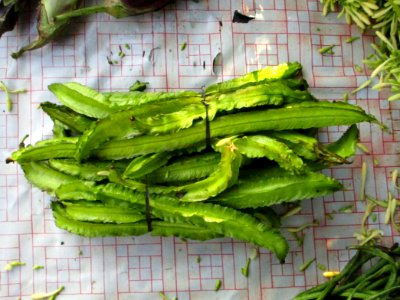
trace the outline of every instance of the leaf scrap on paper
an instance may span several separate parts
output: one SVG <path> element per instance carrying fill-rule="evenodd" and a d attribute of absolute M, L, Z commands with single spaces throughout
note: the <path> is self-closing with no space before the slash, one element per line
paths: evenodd
<path fill-rule="evenodd" d="M 213 72 L 215 75 L 219 75 L 221 73 L 222 69 L 222 53 L 220 52 L 214 57 L 213 62 Z"/>

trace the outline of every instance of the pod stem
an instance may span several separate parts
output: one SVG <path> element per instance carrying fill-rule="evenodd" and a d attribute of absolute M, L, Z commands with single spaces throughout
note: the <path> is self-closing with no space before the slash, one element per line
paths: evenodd
<path fill-rule="evenodd" d="M 103 5 L 94 5 L 96 6 L 92 6 L 78 9 L 67 12 L 59 15 L 55 17 L 55 20 L 60 21 L 67 20 L 74 17 L 86 16 L 91 15 L 97 13 L 101 13 L 106 12 L 110 8 Z"/>

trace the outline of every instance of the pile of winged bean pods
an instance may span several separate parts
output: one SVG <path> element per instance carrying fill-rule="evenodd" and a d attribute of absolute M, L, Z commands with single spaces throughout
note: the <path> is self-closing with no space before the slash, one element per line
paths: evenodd
<path fill-rule="evenodd" d="M 324 168 L 347 163 L 356 150 L 359 134 L 356 124 L 362 122 L 378 123 L 376 119 L 358 106 L 343 102 L 320 101 L 311 95 L 306 82 L 301 76 L 301 64 L 293 62 L 264 68 L 234 79 L 209 86 L 200 93 L 193 91 L 163 92 L 146 92 L 142 84 L 134 85 L 129 92 L 101 93 L 78 83 L 54 83 L 48 87 L 62 105 L 46 102 L 40 105 L 54 122 L 54 138 L 26 146 L 22 142 L 20 148 L 11 154 L 7 161 L 19 163 L 30 183 L 54 197 L 51 206 L 57 226 L 73 233 L 89 237 L 139 235 L 147 233 L 162 236 L 176 236 L 184 239 L 205 240 L 222 237 L 229 237 L 269 249 L 282 263 L 288 252 L 288 243 L 281 231 L 279 219 L 272 206 L 326 195 L 343 188 L 340 182 L 319 172 Z M 329 144 L 321 144 L 317 137 L 317 129 L 328 126 L 349 126 L 339 139 Z"/>

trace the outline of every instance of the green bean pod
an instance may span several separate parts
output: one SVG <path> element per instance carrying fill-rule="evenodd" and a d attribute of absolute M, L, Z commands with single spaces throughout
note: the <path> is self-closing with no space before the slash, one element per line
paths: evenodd
<path fill-rule="evenodd" d="M 39 141 L 34 145 L 30 145 L 13 152 L 9 158 L 5 161 L 8 163 L 16 161 L 19 163 L 23 163 L 27 162 L 34 161 L 46 160 L 54 158 L 73 158 L 76 151 L 76 146 L 78 139 L 77 137 L 63 137 L 59 138 L 55 138 L 47 140 Z"/>
<path fill-rule="evenodd" d="M 111 161 L 95 161 L 97 162 L 89 161 L 80 163 L 73 159 L 50 159 L 48 163 L 54 169 L 66 174 L 68 174 L 84 180 L 93 181 L 100 181 L 105 179 L 105 175 L 99 175 L 100 172 L 105 171 L 112 169 L 115 169 L 122 173 L 129 163 L 130 162 L 124 160 L 115 162 Z"/>
<path fill-rule="evenodd" d="M 28 181 L 35 186 L 40 189 L 47 192 L 51 196 L 55 196 L 55 192 L 61 185 L 72 182 L 76 180 L 76 178 L 70 175 L 65 174 L 53 169 L 43 162 L 30 162 L 21 164 L 22 169 Z"/>
<path fill-rule="evenodd" d="M 238 113 L 219 117 L 210 122 L 210 133 L 212 138 L 227 136 L 232 136 L 249 132 L 254 132 L 271 130 L 305 129 L 309 128 L 339 125 L 349 125 L 364 121 L 373 122 L 377 122 L 373 116 L 367 114 L 360 108 L 346 103 L 334 102 L 302 102 L 304 103 L 293 104 L 280 108 L 249 112 Z M 107 160 L 129 158 L 145 154 L 166 151 L 170 151 L 182 149 L 200 144 L 205 141 L 205 122 L 199 122 L 191 127 L 172 134 L 153 136 L 146 135 L 126 140 L 114 140 L 106 143 L 93 153 L 99 159 Z"/>
<path fill-rule="evenodd" d="M 128 223 L 132 223 L 145 220 L 146 217 L 143 211 L 139 212 L 132 209 L 128 209 L 125 207 L 111 207 L 100 204 L 94 203 L 90 201 L 86 201 L 78 203 L 73 203 L 63 202 L 65 208 L 65 212 L 68 217 L 78 221 L 98 223 L 114 223 L 119 224 Z"/>
<path fill-rule="evenodd" d="M 342 185 L 336 180 L 319 173 L 309 172 L 299 175 L 291 174 L 280 169 L 271 170 L 265 169 L 263 170 L 252 170 L 246 173 L 242 172 L 237 185 L 233 186 L 216 197 L 210 200 L 221 205 L 231 207 L 238 209 L 263 207 L 288 202 L 323 196 L 341 189 Z"/>
<path fill-rule="evenodd" d="M 208 86 L 205 90 L 206 95 L 209 95 L 217 93 L 221 93 L 221 94 L 230 92 L 258 82 L 260 81 L 267 80 L 271 81 L 280 79 L 293 78 L 297 76 L 301 71 L 302 67 L 300 63 L 296 62 L 288 63 L 273 66 L 269 66 L 262 69 L 251 72 L 237 78 Z"/>
<path fill-rule="evenodd" d="M 221 159 L 217 167 L 214 172 L 204 179 L 199 181 L 176 188 L 178 192 L 184 194 L 180 200 L 192 202 L 197 201 L 203 201 L 209 198 L 217 195 L 229 187 L 236 183 L 239 175 L 239 169 L 241 165 L 242 159 L 241 155 L 231 146 L 222 146 L 220 150 L 221 152 Z"/>
<path fill-rule="evenodd" d="M 185 223 L 204 227 L 222 235 L 253 243 L 271 250 L 282 262 L 286 255 L 288 250 L 288 245 L 286 239 L 281 235 L 277 229 L 268 228 L 251 216 L 227 207 L 222 207 L 211 203 L 195 202 L 183 202 L 169 196 L 164 196 L 150 195 L 149 202 L 151 209 L 153 215 L 166 221 L 176 223 Z M 136 192 L 130 189 L 117 184 L 106 184 L 104 185 L 99 185 L 92 189 L 96 195 L 97 200 L 107 199 L 111 198 L 116 200 L 127 201 L 134 204 L 145 204 L 145 194 Z M 70 185 L 72 192 L 72 183 Z"/>
<path fill-rule="evenodd" d="M 200 202 L 184 202 L 176 200 L 162 196 L 164 197 L 150 198 L 150 204 L 152 208 L 152 213 L 156 216 L 172 222 L 185 220 L 191 224 L 203 226 L 223 235 L 229 237 L 239 240 L 252 243 L 261 247 L 268 249 L 274 253 L 281 262 L 283 262 L 288 252 L 288 243 L 277 229 L 268 227 L 256 219 L 249 215 L 227 207 L 223 207 L 215 204 Z"/>
<path fill-rule="evenodd" d="M 180 158 L 173 162 L 154 171 L 148 175 L 149 181 L 153 183 L 159 183 L 166 184 L 170 183 L 174 184 L 203 178 L 208 176 L 215 171 L 221 159 L 221 154 L 218 152 L 208 152 L 192 156 L 185 156 Z"/>
<path fill-rule="evenodd" d="M 75 83 L 67 83 L 63 84 L 59 83 L 53 83 L 48 86 L 48 88 L 52 93 L 56 95 L 57 99 L 63 104 L 74 111 L 87 117 L 99 119 L 108 117 L 112 113 L 119 110 L 116 108 L 111 108 L 108 102 L 106 97 L 100 93 L 85 86 Z"/>
<path fill-rule="evenodd" d="M 113 138 L 120 139 L 142 134 L 141 132 L 137 127 L 135 120 L 134 112 L 130 110 L 115 113 L 106 118 L 100 120 L 95 123 L 93 123 L 90 129 L 85 131 L 79 138 L 77 145 L 75 157 L 79 161 L 86 160 L 94 149 L 96 149 L 105 142 Z"/>
<path fill-rule="evenodd" d="M 240 138 L 235 139 L 233 142 L 234 146 L 237 147 L 239 152 L 244 155 L 251 158 L 258 158 L 265 157 L 278 163 L 283 169 L 296 173 L 300 173 L 304 172 L 306 167 L 302 159 L 293 152 L 286 144 L 279 141 L 273 138 L 267 136 L 259 135 L 253 135 L 251 136 L 247 136 Z"/>
<path fill-rule="evenodd" d="M 152 154 L 140 156 L 132 160 L 128 166 L 127 166 L 122 175 L 122 178 L 126 178 L 133 179 L 142 177 L 158 169 L 166 164 L 171 157 L 171 155 L 167 153 L 156 153 Z"/>
<path fill-rule="evenodd" d="M 61 228 L 78 235 L 89 237 L 123 236 L 142 235 L 149 232 L 147 222 L 143 221 L 132 223 L 115 224 L 113 223 L 99 223 L 85 222 L 73 219 L 67 215 L 65 209 L 61 203 L 57 202 L 52 202 L 52 209 L 57 227 Z M 222 237 L 222 235 L 206 228 L 185 223 L 173 223 L 157 220 L 153 220 L 151 234 L 154 236 L 176 236 L 184 239 L 203 240 L 207 240 Z"/>
<path fill-rule="evenodd" d="M 94 120 L 78 113 L 65 106 L 59 105 L 54 104 L 49 102 L 44 102 L 40 104 L 40 108 L 49 115 L 51 119 L 55 122 L 55 121 L 59 121 L 70 129 L 75 131 L 81 133 L 90 128 Z"/>

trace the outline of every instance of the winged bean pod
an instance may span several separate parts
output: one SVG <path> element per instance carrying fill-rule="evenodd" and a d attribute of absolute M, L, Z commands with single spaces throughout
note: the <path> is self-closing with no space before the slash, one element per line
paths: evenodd
<path fill-rule="evenodd" d="M 211 137 L 231 136 L 244 133 L 272 130 L 302 129 L 338 125 L 349 125 L 364 121 L 373 122 L 377 122 L 374 117 L 365 113 L 362 109 L 346 103 L 315 102 L 311 103 L 305 102 L 304 103 L 294 104 L 281 108 L 239 113 L 224 116 L 214 119 L 210 124 Z M 135 138 L 126 140 L 113 140 L 102 145 L 94 154 L 98 158 L 107 160 L 129 158 L 144 154 L 182 149 L 204 143 L 205 137 L 205 122 L 200 122 L 191 127 L 172 134 L 153 136 L 139 136 Z"/>
<path fill-rule="evenodd" d="M 114 223 L 119 224 L 128 223 L 132 223 L 145 220 L 146 217 L 143 211 L 136 211 L 133 209 L 128 209 L 125 207 L 120 207 L 116 206 L 112 207 L 106 206 L 102 204 L 94 204 L 88 201 L 85 201 L 78 204 L 72 203 L 67 203 L 63 202 L 65 208 L 65 212 L 68 217 L 78 221 L 83 221 L 97 223 Z"/>
<path fill-rule="evenodd" d="M 250 84 L 258 82 L 264 80 L 269 80 L 271 81 L 279 79 L 292 78 L 297 76 L 301 72 L 302 66 L 297 62 L 288 63 L 282 64 L 275 66 L 271 66 L 252 72 L 240 77 L 230 80 L 209 86 L 205 90 L 206 95 L 209 95 L 217 93 L 225 93 L 233 91 L 243 87 Z"/>
<path fill-rule="evenodd" d="M 135 158 L 132 160 L 130 164 L 127 166 L 122 175 L 123 178 L 139 178 L 144 176 L 158 169 L 163 166 L 167 163 L 171 156 L 170 154 L 164 153 L 158 153 L 154 154 L 146 155 Z"/>
<path fill-rule="evenodd" d="M 63 173 L 71 175 L 76 177 L 82 179 L 90 181 L 99 181 L 104 180 L 104 176 L 98 173 L 102 171 L 106 171 L 111 169 L 115 169 L 121 172 L 128 166 L 129 162 L 127 161 L 118 161 L 114 162 L 110 161 L 95 161 L 97 162 L 90 161 L 83 163 L 79 163 L 74 159 L 50 159 L 48 163 L 52 168 L 57 170 Z"/>
<path fill-rule="evenodd" d="M 24 172 L 25 176 L 29 181 L 31 183 L 42 190 L 44 190 L 50 195 L 55 196 L 55 190 L 63 184 L 75 181 L 76 179 L 75 177 L 57 171 L 53 169 L 43 162 L 31 162 L 22 164 L 21 165 Z"/>
<path fill-rule="evenodd" d="M 233 140 L 234 146 L 238 148 L 238 151 L 244 155 L 251 158 L 256 158 L 265 157 L 271 160 L 275 161 L 284 169 L 291 171 L 295 173 L 299 173 L 304 172 L 305 166 L 302 159 L 298 156 L 285 144 L 273 138 L 267 136 L 259 135 L 255 135 L 251 136 L 247 136 Z"/>
<path fill-rule="evenodd" d="M 143 221 L 141 222 L 119 224 L 95 223 L 79 221 L 68 217 L 61 203 L 53 202 L 52 207 L 54 217 L 57 226 L 70 232 L 80 235 L 89 237 L 110 236 L 121 236 L 142 235 L 148 233 L 147 223 Z M 152 230 L 151 234 L 157 236 L 175 236 L 187 239 L 202 240 L 206 240 L 221 237 L 221 235 L 210 229 L 185 223 L 173 223 L 157 220 L 152 220 Z"/>
<path fill-rule="evenodd" d="M 94 120 L 83 115 L 77 113 L 65 106 L 57 105 L 49 102 L 45 102 L 40 104 L 41 109 L 48 114 L 53 121 L 57 121 L 63 124 L 68 128 L 76 131 L 80 133 L 90 128 Z"/>
<path fill-rule="evenodd" d="M 158 169 L 148 175 L 149 181 L 153 183 L 172 183 L 183 182 L 203 178 L 211 174 L 216 169 L 218 164 L 221 159 L 221 154 L 218 152 L 210 152 L 208 153 L 203 153 L 198 155 L 182 157 L 173 162 L 172 163 Z"/>
<path fill-rule="evenodd" d="M 55 138 L 47 140 L 39 141 L 34 145 L 30 145 L 26 147 L 20 149 L 12 153 L 10 157 L 6 160 L 9 162 L 18 161 L 18 163 L 22 163 L 31 161 L 46 160 L 54 158 L 73 158 L 76 150 L 76 145 L 79 138 L 73 137 L 62 137 L 60 138 Z"/>
<path fill-rule="evenodd" d="M 217 195 L 236 182 L 238 178 L 242 157 L 232 144 L 227 146 L 222 146 L 221 153 L 221 159 L 217 167 L 214 172 L 204 179 L 196 182 L 179 187 L 179 192 L 185 194 L 181 199 L 183 201 L 201 201 Z"/>
<path fill-rule="evenodd" d="M 137 126 L 133 112 L 129 110 L 115 113 L 106 118 L 93 123 L 90 129 L 85 131 L 79 138 L 76 150 L 76 159 L 79 161 L 87 159 L 92 151 L 108 140 L 114 138 L 120 139 L 125 137 L 129 137 L 141 134 L 141 133 Z"/>
<path fill-rule="evenodd" d="M 281 235 L 277 229 L 270 229 L 249 215 L 240 212 L 230 208 L 209 203 L 183 202 L 167 196 L 159 196 L 153 195 L 149 198 L 152 214 L 169 222 L 178 223 L 182 222 L 207 228 L 219 234 L 226 236 L 253 243 L 271 250 L 282 261 L 286 255 L 288 250 L 288 245 L 286 239 Z M 98 185 L 95 189 L 97 195 L 100 199 L 105 196 L 133 203 L 145 203 L 145 198 L 144 193 L 138 193 L 117 184 Z"/>
<path fill-rule="evenodd" d="M 256 170 L 251 170 L 251 176 L 245 173 L 240 176 L 237 184 L 211 200 L 222 205 L 239 209 L 248 208 L 254 208 L 266 206 L 287 202 L 317 197 L 325 195 L 341 189 L 342 185 L 336 180 L 319 173 L 309 172 L 299 175 L 292 174 L 279 170 L 272 172 L 268 169 L 260 171 Z"/>
<path fill-rule="evenodd" d="M 49 87 L 65 106 L 57 106 L 46 103 L 42 107 L 49 112 L 61 136 L 70 130 L 75 137 L 64 137 L 40 142 L 14 152 L 8 160 L 20 162 L 29 182 L 59 199 L 59 203 L 52 203 L 57 226 L 75 233 L 88 236 L 144 234 L 153 227 L 152 233 L 166 236 L 171 234 L 185 238 L 204 239 L 225 236 L 268 248 L 283 262 L 288 250 L 288 243 L 279 230 L 271 205 L 321 196 L 342 188 L 339 182 L 322 174 L 312 172 L 335 163 L 345 163 L 345 157 L 354 153 L 354 141 L 358 139 L 358 131 L 353 129 L 333 145 L 321 146 L 311 134 L 320 127 L 350 125 L 362 122 L 379 122 L 359 107 L 343 102 L 317 101 L 307 90 L 307 83 L 294 77 L 301 71 L 297 63 L 268 68 L 212 87 L 203 94 L 195 92 L 177 92 L 147 93 L 140 90 L 123 93 L 101 93 L 77 83 L 54 84 Z"/>

